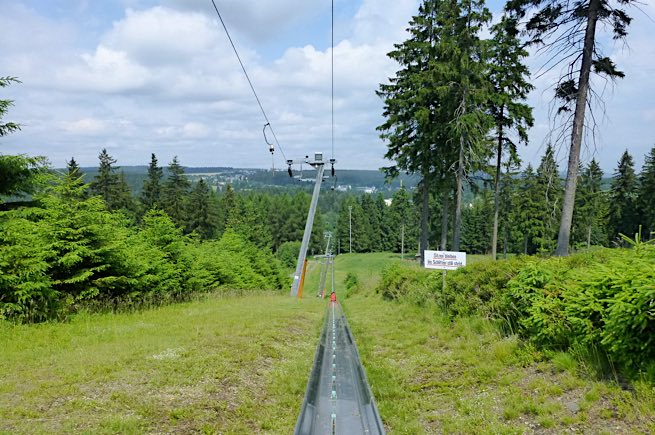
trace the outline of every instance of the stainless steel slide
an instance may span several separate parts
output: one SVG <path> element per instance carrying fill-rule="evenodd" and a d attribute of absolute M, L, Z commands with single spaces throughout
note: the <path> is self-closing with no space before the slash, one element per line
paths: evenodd
<path fill-rule="evenodd" d="M 384 434 L 384 428 L 372 395 L 349 327 L 340 305 L 337 301 L 330 301 L 325 324 L 317 350 L 305 397 L 295 430 L 295 434 L 337 434 L 346 435 L 369 434 Z"/>

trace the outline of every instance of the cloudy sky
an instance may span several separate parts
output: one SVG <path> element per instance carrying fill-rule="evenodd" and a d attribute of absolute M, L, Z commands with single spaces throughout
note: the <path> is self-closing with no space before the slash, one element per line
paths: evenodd
<path fill-rule="evenodd" d="M 98 152 L 105 146 L 121 165 L 147 164 L 152 151 L 166 164 L 176 154 L 185 166 L 212 166 L 271 167 L 271 159 L 261 131 L 265 122 L 209 0 L 0 0 L 0 76 L 17 76 L 23 83 L 2 89 L 0 97 L 16 100 L 6 119 L 19 122 L 24 130 L 1 139 L 0 152 L 46 155 L 59 168 L 72 156 L 83 166 L 96 166 Z M 320 149 L 330 155 L 330 0 L 216 0 L 287 158 L 297 158 Z M 374 128 L 381 123 L 382 101 L 374 94 L 377 87 L 395 72 L 398 67 L 385 56 L 394 43 L 404 40 L 408 20 L 417 11 L 419 0 L 335 0 L 335 153 L 341 167 L 375 169 L 387 164 L 383 158 L 386 148 Z M 653 40 L 655 0 L 644 0 L 643 12 L 634 10 L 628 45 L 608 43 L 605 47 L 628 77 L 604 90 L 607 116 L 600 118 L 595 144 L 583 151 L 583 160 L 595 156 L 607 172 L 612 172 L 622 151 L 629 148 L 640 168 L 644 155 L 655 143 L 655 46 Z M 536 124 L 531 133 L 531 144 L 520 152 L 525 162 L 538 162 L 548 137 L 549 80 L 553 78 L 547 75 L 533 79 L 537 87 L 529 99 L 535 110 Z M 499 0 L 488 4 L 493 12 L 502 9 Z M 529 60 L 535 72 L 544 59 Z M 278 149 L 275 165 L 280 168 L 284 160 Z M 559 152 L 560 164 L 565 165 L 566 151 Z"/>

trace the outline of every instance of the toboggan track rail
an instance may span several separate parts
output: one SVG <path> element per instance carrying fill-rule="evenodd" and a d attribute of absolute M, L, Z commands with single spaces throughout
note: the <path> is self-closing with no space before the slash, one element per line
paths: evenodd
<path fill-rule="evenodd" d="M 337 434 L 346 435 L 369 434 L 386 434 L 372 394 L 351 332 L 340 304 L 335 300 L 331 300 L 328 309 L 328 313 L 316 353 L 304 400 L 294 433 L 298 435 L 313 434 Z"/>

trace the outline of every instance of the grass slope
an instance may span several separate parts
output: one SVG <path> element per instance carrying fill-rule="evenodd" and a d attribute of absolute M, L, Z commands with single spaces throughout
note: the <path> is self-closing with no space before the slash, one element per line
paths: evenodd
<path fill-rule="evenodd" d="M 284 294 L 257 294 L 241 296 L 212 296 L 204 300 L 128 314 L 78 315 L 70 323 L 15 326 L 0 322 L 0 433 L 261 433 L 286 434 L 292 432 L 303 397 L 326 304 L 315 297 L 320 266 L 311 263 L 303 301 L 299 303 Z M 397 254 L 339 255 L 336 267 L 337 290 L 349 320 L 382 417 L 390 434 L 452 433 L 655 433 L 655 387 L 641 383 L 624 390 L 614 382 L 594 380 L 577 360 L 564 353 L 545 358 L 541 353 L 512 336 L 502 336 L 492 324 L 480 318 L 464 318 L 451 323 L 443 318 L 436 307 L 384 301 L 374 290 L 380 279 L 380 270 L 391 262 L 401 261 Z M 345 292 L 343 283 L 349 274 L 357 276 L 358 286 Z"/>
<path fill-rule="evenodd" d="M 369 286 L 378 282 L 377 272 L 384 263 L 400 260 L 388 253 L 338 257 L 337 270 L 357 273 L 361 286 L 342 300 L 383 420 L 390 434 L 451 433 L 552 433 L 572 432 L 593 433 L 655 433 L 655 386 L 638 382 L 626 390 L 613 382 L 593 379 L 578 361 L 563 352 L 546 359 L 541 353 L 512 336 L 502 336 L 492 324 L 480 318 L 466 318 L 451 322 L 444 319 L 436 307 L 419 307 L 406 303 L 383 301 Z"/>
<path fill-rule="evenodd" d="M 170 433 L 289 433 L 293 430 L 311 366 L 325 305 L 313 299 L 299 303 L 285 295 L 258 294 L 246 296 L 219 297 L 130 314 L 79 315 L 71 323 L 16 326 L 0 323 L 0 433 Z"/>

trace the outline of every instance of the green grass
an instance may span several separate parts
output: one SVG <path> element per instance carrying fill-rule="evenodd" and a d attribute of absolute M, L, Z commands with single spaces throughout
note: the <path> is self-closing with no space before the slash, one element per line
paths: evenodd
<path fill-rule="evenodd" d="M 238 297 L 217 297 L 130 314 L 79 315 L 69 323 L 14 326 L 0 323 L 0 433 L 141 433 L 145 432 L 268 433 L 290 433 L 293 429 L 304 392 L 324 312 L 324 304 L 313 300 L 298 302 L 285 295 L 260 294 Z"/>
<path fill-rule="evenodd" d="M 444 318 L 436 307 L 418 307 L 410 304 L 384 301 L 372 290 L 379 280 L 380 266 L 397 259 L 389 253 L 338 257 L 337 270 L 361 274 L 360 282 L 366 282 L 359 291 L 345 295 L 342 301 L 382 416 L 389 433 L 396 434 L 445 433 L 525 433 L 536 432 L 559 433 L 566 431 L 593 433 L 649 433 L 655 431 L 655 386 L 644 383 L 635 383 L 632 391 L 625 391 L 615 383 L 592 379 L 587 372 L 579 369 L 573 356 L 566 354 L 556 354 L 550 359 L 533 347 L 522 342 L 515 336 L 503 336 L 493 324 L 481 318 L 460 318 L 453 322 Z M 484 256 L 473 261 L 489 261 Z"/>
<path fill-rule="evenodd" d="M 203 300 L 125 314 L 76 315 L 69 323 L 16 326 L 0 322 L 0 433 L 214 433 L 237 434 L 261 433 L 286 434 L 293 430 L 307 383 L 326 303 L 315 298 L 319 266 L 311 264 L 302 302 L 289 298 L 287 292 L 236 296 L 210 296 Z M 513 336 L 503 336 L 492 323 L 480 318 L 462 318 L 450 323 L 435 307 L 385 301 L 374 291 L 383 268 L 391 262 L 402 261 L 397 254 L 340 255 L 336 262 L 337 292 L 347 314 L 383 420 L 390 434 L 453 433 L 558 433 L 569 431 L 592 433 L 655 433 L 655 386 L 638 382 L 625 391 L 614 382 L 593 380 L 573 355 L 566 353 L 548 355 Z M 343 283 L 348 274 L 356 275 L 359 287 L 344 292 Z M 469 261 L 488 261 L 483 256 Z"/>

